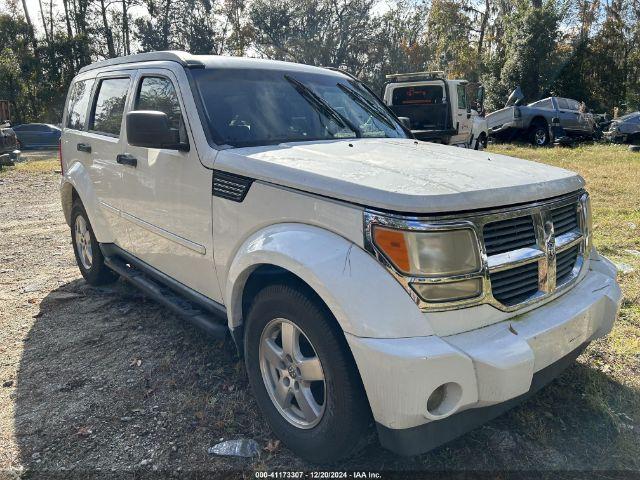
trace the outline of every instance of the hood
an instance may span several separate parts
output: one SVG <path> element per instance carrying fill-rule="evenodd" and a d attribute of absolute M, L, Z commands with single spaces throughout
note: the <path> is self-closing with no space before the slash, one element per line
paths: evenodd
<path fill-rule="evenodd" d="M 503 206 L 544 199 L 576 191 L 584 186 L 582 178 L 570 171 L 546 165 L 482 151 L 477 151 L 406 139 L 353 139 L 230 149 L 219 152 L 213 168 L 374 208 L 400 212 L 432 214 Z"/>

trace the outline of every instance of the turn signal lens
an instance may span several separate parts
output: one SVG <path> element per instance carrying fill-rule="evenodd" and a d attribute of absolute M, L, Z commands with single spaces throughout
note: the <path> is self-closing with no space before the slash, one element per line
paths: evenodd
<path fill-rule="evenodd" d="M 398 230 L 394 230 L 375 226 L 373 232 L 373 238 L 375 243 L 394 265 L 398 269 L 403 272 L 409 272 L 410 268 L 409 258 L 404 233 Z"/>

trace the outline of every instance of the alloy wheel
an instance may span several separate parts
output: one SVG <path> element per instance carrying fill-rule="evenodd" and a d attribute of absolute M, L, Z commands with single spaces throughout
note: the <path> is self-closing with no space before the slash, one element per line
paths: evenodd
<path fill-rule="evenodd" d="M 78 256 L 85 270 L 90 270 L 93 262 L 93 256 L 91 240 L 91 234 L 86 221 L 82 215 L 77 215 L 74 226 L 75 236 L 75 242 Z"/>
<path fill-rule="evenodd" d="M 271 400 L 278 411 L 288 422 L 297 427 L 304 429 L 312 428 L 321 421 L 326 405 L 326 384 L 323 368 L 315 349 L 303 331 L 295 324 L 287 319 L 277 318 L 272 320 L 265 326 L 260 339 L 259 353 L 260 367 L 264 384 Z"/>

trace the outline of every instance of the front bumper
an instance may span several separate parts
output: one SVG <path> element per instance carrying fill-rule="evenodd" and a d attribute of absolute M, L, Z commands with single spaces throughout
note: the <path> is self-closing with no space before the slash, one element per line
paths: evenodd
<path fill-rule="evenodd" d="M 412 455 L 427 451 L 452 439 L 496 416 L 524 399 L 556 376 L 571 363 L 591 340 L 606 335 L 611 329 L 619 307 L 622 293 L 615 279 L 616 269 L 608 260 L 597 255 L 592 256 L 589 272 L 574 288 L 547 304 L 511 319 L 464 333 L 443 337 L 438 336 L 394 339 L 361 338 L 347 334 L 347 339 L 361 374 L 382 444 L 397 453 Z M 444 399 L 437 409 L 428 409 L 428 399 L 442 385 L 446 385 Z"/>

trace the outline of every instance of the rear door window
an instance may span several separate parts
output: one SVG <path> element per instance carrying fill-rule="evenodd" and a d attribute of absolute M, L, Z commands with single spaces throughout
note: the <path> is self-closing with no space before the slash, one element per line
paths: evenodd
<path fill-rule="evenodd" d="M 150 110 L 164 112 L 168 117 L 170 127 L 176 134 L 177 143 L 187 143 L 188 141 L 184 122 L 179 102 L 175 88 L 171 80 L 165 77 L 157 77 L 150 76 L 142 78 L 136 99 L 135 110 Z"/>
<path fill-rule="evenodd" d="M 569 105 L 566 99 L 562 98 L 557 98 L 556 101 L 557 99 L 558 108 L 562 110 L 567 110 L 569 109 Z"/>
<path fill-rule="evenodd" d="M 130 78 L 108 78 L 100 81 L 91 119 L 89 129 L 96 132 L 119 137 Z"/>
<path fill-rule="evenodd" d="M 92 88 L 94 80 L 77 81 L 73 86 L 70 94 L 67 117 L 66 126 L 71 129 L 80 130 L 84 130 L 86 123 L 86 117 Z"/>
<path fill-rule="evenodd" d="M 422 105 L 439 104 L 443 103 L 443 89 L 441 85 L 423 85 L 419 86 L 400 87 L 393 90 L 392 101 L 392 105 Z"/>

